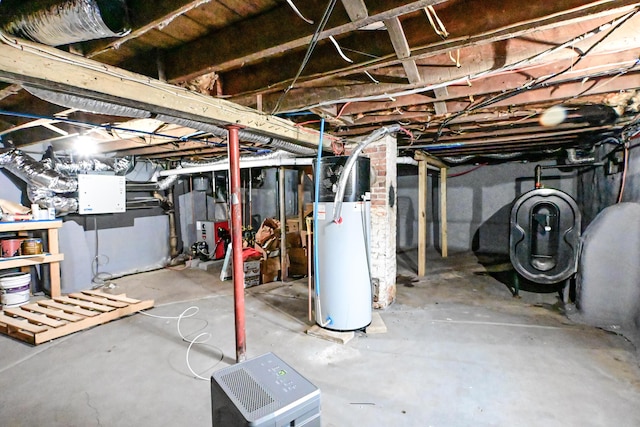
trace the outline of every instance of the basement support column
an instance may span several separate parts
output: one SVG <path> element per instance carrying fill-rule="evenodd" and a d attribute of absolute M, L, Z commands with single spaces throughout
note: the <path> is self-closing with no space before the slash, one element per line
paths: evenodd
<path fill-rule="evenodd" d="M 425 276 L 426 272 L 427 233 L 427 205 L 428 177 L 428 164 L 424 159 L 418 162 L 419 179 L 418 184 L 418 276 Z"/>
<path fill-rule="evenodd" d="M 396 293 L 396 275 L 397 267 L 396 260 L 397 174 L 397 142 L 395 136 L 388 135 L 372 143 L 364 150 L 364 154 L 371 159 L 371 165 L 375 171 L 376 180 L 371 189 L 371 221 L 370 244 L 371 257 L 370 261 L 371 275 L 374 286 L 374 308 L 385 308 L 395 301 Z"/>
<path fill-rule="evenodd" d="M 244 276 L 242 253 L 242 213 L 240 187 L 239 147 L 238 126 L 231 125 L 227 127 L 229 134 L 228 143 L 228 147 L 231 201 L 231 234 L 233 265 L 234 299 L 235 328 L 236 344 L 236 363 L 243 362 L 246 358 L 245 323 Z"/>
<path fill-rule="evenodd" d="M 447 167 L 443 168 L 440 168 L 440 233 L 441 255 L 445 259 L 448 255 L 447 218 Z"/>
<path fill-rule="evenodd" d="M 280 230 L 280 276 L 281 282 L 285 282 L 288 278 L 287 248 L 286 247 L 286 205 L 285 207 L 286 199 L 286 168 L 281 166 L 278 170 L 278 181 L 279 209 L 280 223 L 281 221 Z"/>

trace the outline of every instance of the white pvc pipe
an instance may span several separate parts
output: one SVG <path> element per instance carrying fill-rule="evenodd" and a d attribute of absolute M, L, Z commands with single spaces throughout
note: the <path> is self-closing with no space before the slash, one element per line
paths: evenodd
<path fill-rule="evenodd" d="M 272 158 L 270 159 L 256 159 L 258 160 L 244 159 L 240 159 L 240 168 L 270 167 L 289 166 L 305 166 L 312 165 L 314 158 Z M 159 172 L 159 176 L 184 175 L 225 170 L 229 170 L 229 162 L 227 160 L 220 163 L 197 166 L 174 169 Z"/>

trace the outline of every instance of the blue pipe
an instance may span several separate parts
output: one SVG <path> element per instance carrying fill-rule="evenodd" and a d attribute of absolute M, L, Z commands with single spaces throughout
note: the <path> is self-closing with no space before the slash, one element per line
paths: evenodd
<path fill-rule="evenodd" d="M 323 146 L 323 139 L 325 122 L 324 118 L 321 118 L 320 127 L 320 134 L 314 180 L 314 196 L 313 219 L 314 232 L 313 233 L 314 273 L 314 281 L 316 298 L 319 298 L 320 287 L 319 274 L 318 247 L 318 234 L 319 230 L 318 223 L 318 209 L 320 186 L 320 164 L 322 156 Z"/>
<path fill-rule="evenodd" d="M 125 128 L 117 126 L 113 126 L 108 124 L 95 124 L 71 119 L 27 113 L 13 112 L 12 111 L 0 110 L 0 115 L 1 115 L 32 119 L 41 119 L 64 122 L 66 123 L 83 126 L 89 126 L 95 128 L 102 128 L 108 130 L 116 130 L 153 136 L 163 137 L 176 140 L 185 141 L 191 141 L 204 143 L 218 147 L 225 147 L 228 145 L 224 143 L 211 143 L 202 139 L 195 138 L 187 136 L 181 137 L 177 137 L 170 135 L 154 132 Z M 243 147 L 242 149 L 253 152 L 257 151 L 261 151 L 265 149 L 250 147 Z"/>

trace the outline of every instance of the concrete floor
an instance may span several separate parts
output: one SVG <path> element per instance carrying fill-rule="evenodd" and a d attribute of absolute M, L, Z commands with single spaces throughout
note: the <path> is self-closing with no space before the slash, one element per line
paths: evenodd
<path fill-rule="evenodd" d="M 322 389 L 322 426 L 640 426 L 640 371 L 635 347 L 623 337 L 569 321 L 555 293 L 522 292 L 522 298 L 514 299 L 506 286 L 490 275 L 473 254 L 454 255 L 444 261 L 432 255 L 427 277 L 417 281 L 413 272 L 415 253 L 400 254 L 397 302 L 380 313 L 389 332 L 370 336 L 360 333 L 345 346 L 308 336 L 306 282 L 274 283 L 251 288 L 246 295 L 247 355 L 253 357 L 272 351 Z M 35 347 L 0 335 L 0 426 L 211 426 L 209 383 L 190 374 L 185 361 L 188 344 L 179 338 L 175 320 L 152 318 L 138 314 Z M 235 361 L 232 282 L 219 282 L 217 272 L 166 269 L 117 279 L 111 292 L 157 301 L 150 314 L 176 317 L 191 305 L 200 308 L 195 316 L 181 320 L 182 331 L 192 337 L 204 331 L 212 334 L 209 342 L 193 347 L 188 358 L 193 368 L 204 377 Z"/>

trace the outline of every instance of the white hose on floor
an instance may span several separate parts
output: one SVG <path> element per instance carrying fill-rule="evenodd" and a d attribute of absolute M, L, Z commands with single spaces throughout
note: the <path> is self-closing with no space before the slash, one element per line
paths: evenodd
<path fill-rule="evenodd" d="M 186 309 L 178 316 L 159 316 L 140 311 L 139 313 L 149 317 L 161 319 L 177 319 L 177 331 L 182 340 L 189 343 L 185 356 L 186 365 L 191 373 L 198 379 L 209 381 L 211 378 L 204 377 L 196 373 L 190 365 L 189 354 L 191 349 L 194 344 L 203 344 L 209 341 L 212 337 L 211 333 L 207 332 L 203 332 L 197 335 L 193 339 L 189 339 L 187 335 L 183 334 L 180 327 L 180 323 L 183 318 L 187 318 L 195 316 L 199 311 L 199 307 L 195 306 L 191 306 Z M 220 348 L 214 346 L 221 354 L 220 359 L 216 364 L 223 360 L 224 354 Z M 194 311 L 191 314 L 190 311 Z M 201 337 L 207 337 L 202 339 Z"/>

